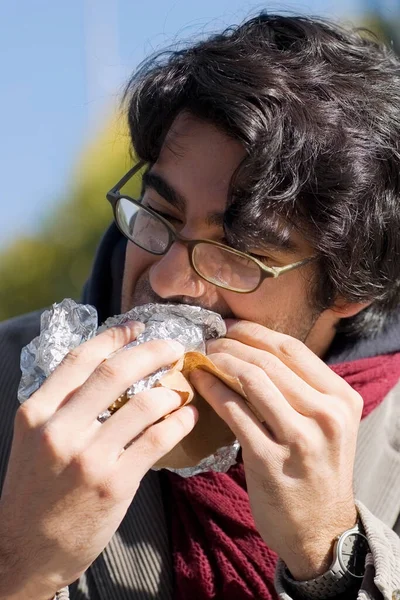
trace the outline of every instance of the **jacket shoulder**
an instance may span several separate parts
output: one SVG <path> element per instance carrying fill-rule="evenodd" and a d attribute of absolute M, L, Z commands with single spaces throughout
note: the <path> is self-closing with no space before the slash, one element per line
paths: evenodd
<path fill-rule="evenodd" d="M 7 345 L 7 349 L 8 351 L 12 350 L 20 352 L 23 346 L 29 343 L 33 338 L 39 334 L 40 326 L 40 318 L 44 308 L 33 312 L 4 321 L 0 323 L 0 361 L 4 358 L 3 345 Z"/>

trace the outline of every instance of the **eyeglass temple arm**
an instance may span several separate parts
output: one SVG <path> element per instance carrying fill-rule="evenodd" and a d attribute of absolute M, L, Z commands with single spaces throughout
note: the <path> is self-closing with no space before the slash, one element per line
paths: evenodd
<path fill-rule="evenodd" d="M 109 192 L 110 195 L 114 195 L 119 192 L 119 191 L 137 172 L 146 164 L 145 161 L 141 161 L 138 163 L 127 172 L 122 178 Z"/>
<path fill-rule="evenodd" d="M 291 264 L 283 266 L 284 267 L 273 267 L 273 269 L 276 273 L 276 277 L 277 276 L 309 262 L 316 259 L 318 257 L 313 256 L 312 257 L 308 257 L 306 258 Z"/>

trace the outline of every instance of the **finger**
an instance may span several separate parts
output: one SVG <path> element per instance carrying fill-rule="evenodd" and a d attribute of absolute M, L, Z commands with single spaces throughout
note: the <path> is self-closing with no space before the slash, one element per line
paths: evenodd
<path fill-rule="evenodd" d="M 126 324 L 113 327 L 75 348 L 66 355 L 60 364 L 46 380 L 38 391 L 33 394 L 25 403 L 25 408 L 37 414 L 38 423 L 43 423 L 68 400 L 71 394 L 84 383 L 97 366 L 110 355 L 136 339 L 139 334 L 144 330 L 144 324 L 137 322 L 127 322 Z"/>
<path fill-rule="evenodd" d="M 301 341 L 291 336 L 277 332 L 252 322 L 246 321 L 227 320 L 227 338 L 231 338 L 249 346 L 270 352 L 283 362 L 295 373 L 311 386 L 322 393 L 336 393 L 340 395 L 345 386 L 344 380 L 335 373 Z"/>
<path fill-rule="evenodd" d="M 297 412 L 305 416 L 312 417 L 319 408 L 322 400 L 320 394 L 274 355 L 269 352 L 263 350 L 259 350 L 232 339 L 222 339 L 214 341 L 207 346 L 207 351 L 211 350 L 214 363 L 220 354 L 233 356 L 244 361 L 249 364 L 255 365 L 261 369 L 268 377 L 268 378 Z"/>
<path fill-rule="evenodd" d="M 102 412 L 134 383 L 144 378 L 162 368 L 171 365 L 183 356 L 184 350 L 183 346 L 177 342 L 168 340 L 153 340 L 119 352 L 101 363 L 72 397 L 56 414 L 51 421 L 55 422 L 60 421 L 66 430 L 70 427 L 75 429 L 84 430 L 97 419 L 98 415 Z"/>
<path fill-rule="evenodd" d="M 213 363 L 224 372 L 240 381 L 250 409 L 254 408 L 255 415 L 262 423 L 266 423 L 268 428 L 272 433 L 275 440 L 282 444 L 292 440 L 298 428 L 306 425 L 304 417 L 294 409 L 264 371 L 257 366 L 227 354 L 214 354 L 209 356 Z"/>
<path fill-rule="evenodd" d="M 117 460 L 125 446 L 150 426 L 180 407 L 182 403 L 182 399 L 180 395 L 172 390 L 164 388 L 152 388 L 154 389 L 139 393 L 134 396 L 105 422 L 100 428 L 92 445 L 97 445 L 99 448 L 99 452 L 106 452 L 111 460 Z"/>
<path fill-rule="evenodd" d="M 117 463 L 118 475 L 125 478 L 128 485 L 130 483 L 126 473 L 139 472 L 140 480 L 152 466 L 175 447 L 178 443 L 192 431 L 198 419 L 198 413 L 195 407 L 191 405 L 187 405 L 174 412 L 164 420 L 151 426 L 121 454 Z M 133 480 L 130 485 L 134 486 Z"/>
<path fill-rule="evenodd" d="M 241 396 L 228 387 L 215 376 L 200 369 L 195 369 L 191 374 L 190 379 L 193 384 L 199 393 L 212 407 L 219 416 L 226 422 L 237 438 L 243 449 L 247 448 L 260 447 L 264 444 L 270 446 L 271 452 L 276 446 L 276 444 L 273 433 L 259 421 Z"/>

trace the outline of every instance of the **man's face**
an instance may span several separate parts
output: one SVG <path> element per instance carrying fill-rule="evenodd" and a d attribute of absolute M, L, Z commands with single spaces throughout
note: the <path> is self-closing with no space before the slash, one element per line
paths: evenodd
<path fill-rule="evenodd" d="M 187 246 L 175 242 L 165 256 L 155 256 L 128 242 L 123 282 L 121 310 L 126 313 L 132 307 L 151 302 L 165 303 L 170 302 L 196 305 L 218 312 L 225 318 L 245 319 L 293 336 L 305 341 L 318 316 L 311 303 L 311 285 L 314 265 L 310 263 L 274 279 L 266 279 L 256 291 L 248 294 L 241 294 L 219 288 L 198 277 L 190 266 Z M 150 170 L 171 187 L 180 202 L 173 206 L 164 196 L 161 188 L 146 187 L 144 199 L 147 204 L 163 214 L 184 237 L 191 239 L 203 238 L 224 242 L 224 234 L 222 225 L 209 219 L 211 215 L 223 213 L 226 207 L 231 176 L 245 155 L 242 145 L 211 125 L 182 112 L 171 127 L 157 161 Z M 272 266 L 284 266 L 312 255 L 312 250 L 298 233 L 293 233 L 293 240 L 299 248 L 295 253 L 272 246 L 267 252 L 259 247 L 252 248 L 250 252 L 265 257 L 265 264 Z"/>

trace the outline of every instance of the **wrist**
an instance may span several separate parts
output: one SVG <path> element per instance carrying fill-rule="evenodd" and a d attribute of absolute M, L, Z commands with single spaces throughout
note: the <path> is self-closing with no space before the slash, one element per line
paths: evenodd
<path fill-rule="evenodd" d="M 304 534 L 290 545 L 289 550 L 286 556 L 279 555 L 294 579 L 300 581 L 304 581 L 316 578 L 325 573 L 331 566 L 334 556 L 334 548 L 337 537 L 347 530 L 354 526 L 357 521 L 358 516 L 355 506 L 348 518 L 340 523 L 336 523 L 336 528 L 321 526 L 312 530 L 310 529 Z"/>
<path fill-rule="evenodd" d="M 40 574 L 35 576 L 31 576 L 23 560 L 19 560 L 15 557 L 19 554 L 15 553 L 6 552 L 4 548 L 0 548 L 0 600 L 53 600 L 56 595 L 57 591 L 53 585 Z"/>
<path fill-rule="evenodd" d="M 56 596 L 56 592 L 51 595 L 48 593 L 44 595 L 33 590 L 23 589 L 16 592 L 9 592 L 5 590 L 3 591 L 3 585 L 0 594 L 0 600 L 53 600 Z"/>
<path fill-rule="evenodd" d="M 333 559 L 327 571 L 310 580 L 295 580 L 284 564 L 281 573 L 282 580 L 287 588 L 294 596 L 308 600 L 318 600 L 336 597 L 345 593 L 354 595 L 359 588 L 365 574 L 367 553 L 371 551 L 361 521 L 357 521 L 355 525 L 336 537 L 333 549 Z"/>
<path fill-rule="evenodd" d="M 28 595 L 25 591 L 21 591 L 11 595 L 8 593 L 5 595 L 0 594 L 0 600 L 54 600 L 56 597 L 56 593 L 51 596 L 46 596 L 36 595 L 38 594 L 33 595 L 28 593 Z"/>
<path fill-rule="evenodd" d="M 0 600 L 52 600 L 55 598 L 57 591 L 47 585 L 45 585 L 43 581 L 38 582 L 31 580 L 25 583 L 22 580 L 21 576 L 17 576 L 10 572 L 6 574 L 3 571 L 0 578 Z"/>
<path fill-rule="evenodd" d="M 304 581 L 316 578 L 326 572 L 329 568 L 333 559 L 333 551 L 334 539 L 326 544 L 300 549 L 294 554 L 282 559 L 291 575 L 294 580 L 300 581 Z"/>

